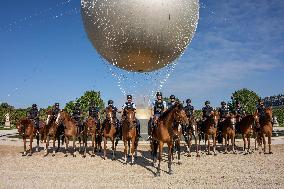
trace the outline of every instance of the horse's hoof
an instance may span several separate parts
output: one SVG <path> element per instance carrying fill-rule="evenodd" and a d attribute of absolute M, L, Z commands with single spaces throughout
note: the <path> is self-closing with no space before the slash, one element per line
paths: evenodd
<path fill-rule="evenodd" d="M 269 152 L 269 154 L 273 154 L 273 152 Z"/>
<path fill-rule="evenodd" d="M 52 157 L 55 157 L 55 154 L 52 154 Z"/>
<path fill-rule="evenodd" d="M 225 150 L 224 154 L 228 154 L 227 150 L 226 152 Z"/>
<path fill-rule="evenodd" d="M 23 152 L 22 156 L 26 156 L 25 152 L 24 154 Z"/>
<path fill-rule="evenodd" d="M 263 153 L 261 152 L 260 150 L 259 154 Z"/>
<path fill-rule="evenodd" d="M 114 157 L 112 157 L 112 161 L 116 160 L 116 158 Z"/>
<path fill-rule="evenodd" d="M 187 157 L 191 157 L 191 154 L 188 154 Z"/>
<path fill-rule="evenodd" d="M 214 153 L 214 156 L 217 156 L 217 153 Z"/>
<path fill-rule="evenodd" d="M 178 165 L 181 165 L 183 163 L 180 161 L 178 161 Z"/>
<path fill-rule="evenodd" d="M 92 154 L 91 157 L 95 157 L 95 154 Z"/>
<path fill-rule="evenodd" d="M 28 156 L 32 156 L 31 152 L 30 154 L 29 152 Z"/>
<path fill-rule="evenodd" d="M 200 154 L 197 154 L 196 157 L 199 157 L 197 158 L 201 157 Z"/>
<path fill-rule="evenodd" d="M 173 171 L 172 170 L 168 172 L 169 175 L 173 175 Z"/>
<path fill-rule="evenodd" d="M 212 155 L 212 153 L 207 153 L 207 155 Z"/>
<path fill-rule="evenodd" d="M 86 155 L 81 156 L 84 158 L 86 158 Z"/>
<path fill-rule="evenodd" d="M 154 175 L 157 177 L 160 177 L 160 172 L 158 172 Z"/>
<path fill-rule="evenodd" d="M 73 157 L 76 157 L 76 154 L 73 154 Z"/>

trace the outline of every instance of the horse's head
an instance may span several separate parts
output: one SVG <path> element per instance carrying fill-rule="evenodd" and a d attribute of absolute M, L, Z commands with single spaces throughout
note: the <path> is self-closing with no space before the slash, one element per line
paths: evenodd
<path fill-rule="evenodd" d="M 58 115 L 55 123 L 57 124 L 55 125 L 59 125 L 63 123 L 66 119 L 70 118 L 70 117 L 67 112 L 62 110 Z"/>
<path fill-rule="evenodd" d="M 254 123 L 257 125 L 259 125 L 259 116 L 257 112 L 255 112 L 253 116 L 254 120 Z"/>
<path fill-rule="evenodd" d="M 135 126 L 136 122 L 135 114 L 135 110 L 134 109 L 126 108 L 124 110 L 125 116 L 125 120 L 123 121 L 127 121 L 129 123 L 130 127 Z"/>
<path fill-rule="evenodd" d="M 174 113 L 174 121 L 182 125 L 189 125 L 189 121 L 186 113 L 184 109 L 182 104 L 178 102 L 174 105 L 173 109 Z"/>
<path fill-rule="evenodd" d="M 271 122 L 273 119 L 273 114 L 272 109 L 273 108 L 269 107 L 265 109 L 265 116 L 267 120 Z"/>
<path fill-rule="evenodd" d="M 215 125 L 219 125 L 218 124 L 220 118 L 220 114 L 219 111 L 216 110 L 211 112 L 211 117 Z"/>
<path fill-rule="evenodd" d="M 47 116 L 46 125 L 49 125 L 52 117 L 52 110 L 48 110 L 47 112 Z"/>
<path fill-rule="evenodd" d="M 26 130 L 29 126 L 33 126 L 33 124 L 31 120 L 26 118 L 23 119 L 22 119 L 16 124 L 16 128 L 17 128 L 20 135 L 24 135 L 26 131 Z"/>
<path fill-rule="evenodd" d="M 107 121 L 111 124 L 115 124 L 116 120 L 115 121 L 114 113 L 112 108 L 107 108 L 106 111 L 106 117 Z"/>
<path fill-rule="evenodd" d="M 230 113 L 228 117 L 229 120 L 231 125 L 234 126 L 236 125 L 237 119 L 236 117 L 237 115 Z"/>

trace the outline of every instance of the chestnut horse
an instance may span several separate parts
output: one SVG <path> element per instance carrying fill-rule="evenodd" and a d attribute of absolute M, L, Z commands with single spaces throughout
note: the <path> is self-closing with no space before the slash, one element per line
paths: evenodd
<path fill-rule="evenodd" d="M 273 154 L 271 150 L 271 140 L 273 128 L 272 125 L 272 108 L 270 107 L 265 109 L 265 116 L 259 120 L 260 126 L 260 128 L 259 133 L 258 131 L 256 138 L 258 138 L 257 136 L 259 136 L 260 142 L 259 140 L 258 146 L 260 146 L 263 142 L 263 152 L 265 155 L 266 151 L 266 141 L 265 137 L 268 137 L 269 153 L 269 154 Z"/>
<path fill-rule="evenodd" d="M 203 127 L 201 127 L 200 131 L 204 133 L 205 141 L 205 151 L 207 151 L 207 155 L 212 155 L 212 153 L 210 153 L 210 138 L 209 138 L 211 135 L 213 142 L 213 152 L 215 156 L 217 155 L 216 150 L 216 142 L 217 130 L 216 125 L 217 127 L 218 123 L 220 117 L 218 112 L 216 111 L 212 111 L 210 116 L 202 123 L 202 122 L 199 124 L 203 124 Z M 208 139 L 208 146 L 206 146 L 206 143 Z M 199 139 L 199 143 L 200 145 L 201 136 Z"/>
<path fill-rule="evenodd" d="M 234 154 L 236 154 L 235 147 L 235 134 L 236 136 L 235 129 L 236 119 L 235 115 L 231 114 L 230 115 L 226 117 L 224 121 L 219 123 L 218 125 L 219 129 L 221 132 L 222 136 L 225 141 L 225 154 L 229 153 L 228 152 L 229 141 L 231 138 L 232 150 Z"/>
<path fill-rule="evenodd" d="M 159 147 L 159 163 L 158 163 L 156 176 L 160 176 L 160 166 L 162 158 L 162 155 L 164 143 L 167 143 L 168 147 L 168 162 L 169 174 L 172 174 L 172 150 L 173 146 L 174 134 L 173 127 L 174 123 L 178 123 L 182 125 L 188 125 L 189 123 L 188 119 L 182 105 L 183 104 L 177 103 L 176 104 L 164 112 L 159 118 L 157 122 L 157 127 L 154 128 L 152 134 L 152 140 L 151 145 L 154 165 L 156 164 L 157 158 L 157 150 Z"/>
<path fill-rule="evenodd" d="M 124 116 L 122 119 L 122 134 L 124 145 L 124 155 L 125 153 L 124 162 L 126 165 L 127 161 L 128 145 L 131 140 L 131 163 L 134 164 L 134 153 L 135 151 L 135 156 L 137 156 L 137 152 L 138 140 L 136 129 L 136 122 L 135 111 L 134 109 L 126 108 L 124 110 Z"/>
<path fill-rule="evenodd" d="M 60 125 L 56 124 L 56 117 L 52 115 L 52 110 L 50 110 L 47 112 L 48 118 L 47 116 L 45 131 L 44 130 L 46 141 L 45 156 L 47 156 L 49 152 L 49 150 L 48 152 L 50 140 L 53 140 L 53 150 L 52 148 L 53 153 L 52 156 L 55 156 L 55 151 L 56 153 L 55 146 L 55 142 L 57 138 L 57 134 L 58 126 Z M 58 141 L 58 149 L 59 147 L 60 141 Z"/>
<path fill-rule="evenodd" d="M 39 124 L 39 132 L 36 132 L 35 124 L 33 120 L 26 118 L 22 118 L 16 125 L 16 129 L 17 127 L 20 136 L 22 136 L 24 144 L 24 149 L 23 156 L 25 156 L 27 155 L 26 144 L 28 138 L 30 141 L 30 151 L 27 156 L 31 156 L 32 154 L 32 147 L 33 139 L 35 136 L 37 140 L 37 144 L 36 151 L 40 150 L 39 149 L 39 145 L 40 136 L 41 134 L 41 140 L 43 140 L 44 136 L 44 132 L 45 126 L 44 122 L 40 121 Z"/>
<path fill-rule="evenodd" d="M 199 150 L 199 146 L 197 141 L 199 140 L 199 136 L 198 131 L 197 124 L 194 118 L 195 117 L 188 117 L 189 123 L 186 127 L 186 130 L 184 135 L 185 141 L 187 144 L 188 157 L 191 157 L 191 148 L 192 144 L 191 142 L 194 137 L 195 144 L 196 146 L 196 151 L 197 157 L 200 157 Z"/>
<path fill-rule="evenodd" d="M 92 157 L 95 156 L 95 142 L 97 131 L 97 127 L 98 123 L 97 122 L 94 118 L 90 117 L 85 121 L 84 125 L 84 129 L 83 134 L 86 139 L 90 136 L 91 136 L 92 142 L 92 155 L 91 155 Z M 84 156 L 82 157 L 86 157 L 87 145 L 87 140 L 84 140 Z"/>
<path fill-rule="evenodd" d="M 84 142 L 86 139 L 86 138 L 83 133 L 85 131 L 83 131 L 80 133 L 78 133 L 77 129 L 77 125 L 75 120 L 72 118 L 70 116 L 66 111 L 61 111 L 58 115 L 58 116 L 56 120 L 56 124 L 58 125 L 63 123 L 65 128 L 64 129 L 65 140 L 66 144 L 66 148 L 65 157 L 67 157 L 69 152 L 68 148 L 69 146 L 69 139 L 72 138 L 73 142 L 73 151 L 74 149 L 73 157 L 76 157 L 77 152 L 76 151 L 76 139 L 80 137 L 82 137 Z"/>
<path fill-rule="evenodd" d="M 114 115 L 113 109 L 110 107 L 108 107 L 105 109 L 106 117 L 102 125 L 103 127 L 104 146 L 104 154 L 103 159 L 106 159 L 107 151 L 106 153 L 107 145 L 107 140 L 110 139 L 112 143 L 112 160 L 115 160 L 115 150 L 116 152 L 115 138 L 117 130 L 116 125 L 117 124 L 116 122 L 117 120 L 115 116 Z"/>
<path fill-rule="evenodd" d="M 244 155 L 251 153 L 250 144 L 250 139 L 255 125 L 259 124 L 259 118 L 257 113 L 253 114 L 255 115 L 247 115 L 236 125 L 236 129 L 237 133 L 238 133 L 242 134 L 243 142 L 244 142 L 244 146 L 243 151 L 244 149 Z"/>

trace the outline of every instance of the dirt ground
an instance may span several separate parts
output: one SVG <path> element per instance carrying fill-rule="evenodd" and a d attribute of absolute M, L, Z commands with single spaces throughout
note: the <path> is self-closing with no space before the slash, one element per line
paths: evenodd
<path fill-rule="evenodd" d="M 155 173 L 156 169 L 152 166 L 148 145 L 144 144 L 139 146 L 139 150 L 135 165 L 131 166 L 130 164 L 124 165 L 123 162 L 122 146 L 118 145 L 117 160 L 113 161 L 110 158 L 110 151 L 108 154 L 109 159 L 105 160 L 102 159 L 102 153 L 97 152 L 95 158 L 88 155 L 85 159 L 81 155 L 64 157 L 63 151 L 58 152 L 54 158 L 51 154 L 46 157 L 43 156 L 44 152 L 42 147 L 40 152 L 35 153 L 30 157 L 22 157 L 21 155 L 23 148 L 19 146 L 4 145 L 0 144 L 0 188 L 10 188 L 78 188 L 284 188 L 284 144 L 273 145 L 273 155 L 255 153 L 244 156 L 240 150 L 237 155 L 231 153 L 227 154 L 219 152 L 217 156 L 210 156 L 202 154 L 200 158 L 194 157 L 187 157 L 185 152 L 182 153 L 182 164 L 178 165 L 175 159 L 173 166 L 174 175 L 167 175 L 167 163 L 165 153 L 163 159 L 161 177 L 155 177 Z"/>

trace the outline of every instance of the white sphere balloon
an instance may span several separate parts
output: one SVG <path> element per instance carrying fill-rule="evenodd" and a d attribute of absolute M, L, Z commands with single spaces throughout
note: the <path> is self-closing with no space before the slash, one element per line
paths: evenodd
<path fill-rule="evenodd" d="M 182 54 L 192 39 L 197 27 L 199 16 L 199 0 L 81 0 L 81 9 L 84 26 L 90 40 L 100 55 L 110 63 L 118 67 L 129 71 L 142 72 L 147 72 L 159 69 L 171 63 Z"/>

